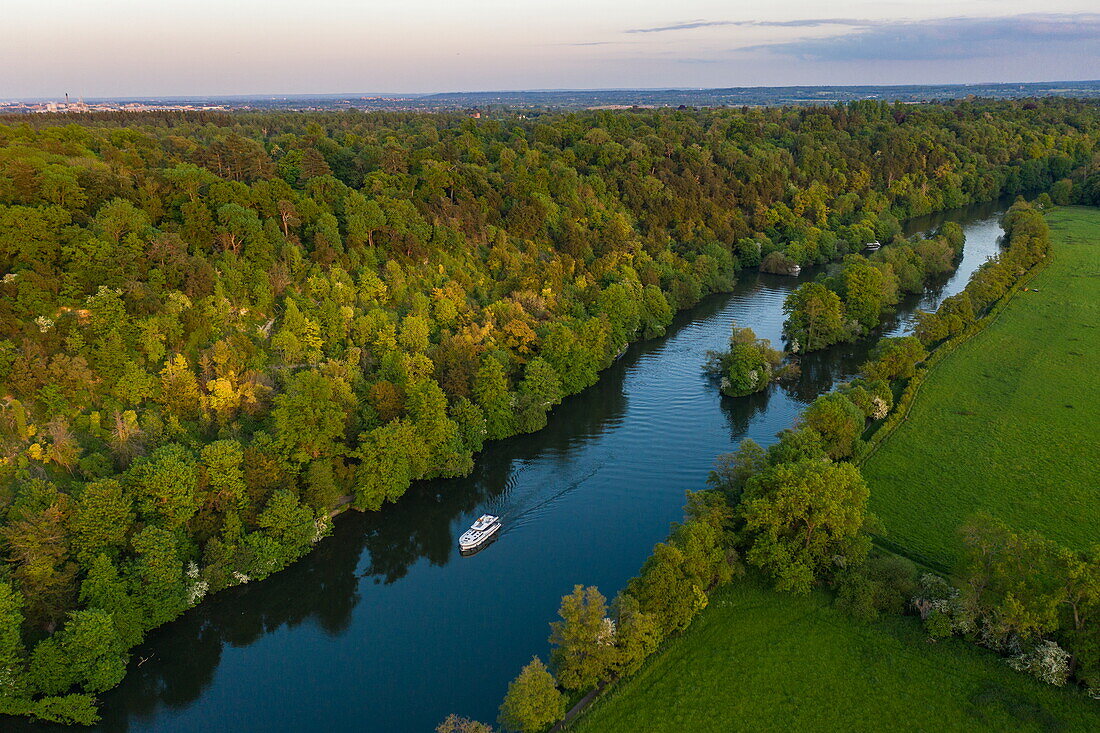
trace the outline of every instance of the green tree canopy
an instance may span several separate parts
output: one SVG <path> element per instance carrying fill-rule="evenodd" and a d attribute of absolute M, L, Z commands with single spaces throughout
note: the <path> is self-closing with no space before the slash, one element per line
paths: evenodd
<path fill-rule="evenodd" d="M 749 542 L 748 561 L 766 572 L 773 578 L 778 589 L 804 593 L 824 574 L 839 568 L 838 557 L 848 564 L 857 564 L 865 558 L 870 542 L 862 531 L 867 518 L 866 506 L 869 492 L 856 466 L 849 463 L 831 463 L 812 459 L 771 466 L 750 479 L 740 508 Z"/>
<path fill-rule="evenodd" d="M 528 733 L 536 733 L 565 716 L 566 698 L 557 687 L 554 678 L 536 655 L 523 669 L 517 678 L 510 683 L 507 692 L 500 708 L 500 722 L 506 729 Z"/>

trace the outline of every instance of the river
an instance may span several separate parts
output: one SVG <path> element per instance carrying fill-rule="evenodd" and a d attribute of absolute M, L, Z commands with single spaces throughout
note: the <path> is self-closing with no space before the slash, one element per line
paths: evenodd
<path fill-rule="evenodd" d="M 561 599 L 577 583 L 598 586 L 610 600 L 680 517 L 686 491 L 701 488 L 717 454 L 731 451 L 746 436 L 768 446 L 812 399 L 855 370 L 865 359 L 869 344 L 844 345 L 806 358 L 799 382 L 747 398 L 725 399 L 700 371 L 707 351 L 724 347 L 734 321 L 779 344 L 784 297 L 800 282 L 815 276 L 811 270 L 798 279 L 744 272 L 733 293 L 712 296 L 677 316 L 665 337 L 632 345 L 593 387 L 559 405 L 543 431 L 487 445 L 468 478 L 417 483 L 399 502 L 373 514 L 346 513 L 310 556 L 267 580 L 221 592 L 153 634 L 135 651 L 126 680 L 102 699 L 103 730 L 429 731 L 451 711 L 492 723 L 508 682 L 535 653 L 547 658 L 549 628 Z M 998 251 L 1000 202 L 909 223 L 907 233 L 925 230 L 948 218 L 963 223 L 968 238 L 959 271 L 902 304 L 884 332 L 898 334 L 910 324 L 915 307 L 933 309 L 943 297 L 959 291 L 975 268 Z M 482 512 L 501 514 L 505 525 L 498 541 L 473 557 L 460 557 L 455 539 Z"/>

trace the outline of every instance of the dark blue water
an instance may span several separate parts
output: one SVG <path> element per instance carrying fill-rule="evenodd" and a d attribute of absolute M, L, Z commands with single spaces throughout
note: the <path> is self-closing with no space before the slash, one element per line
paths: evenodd
<path fill-rule="evenodd" d="M 559 406 L 542 432 L 488 445 L 469 478 L 420 483 L 396 504 L 372 514 L 348 513 L 337 520 L 335 532 L 299 563 L 266 581 L 220 593 L 154 634 L 137 650 L 125 683 L 104 697 L 104 728 L 111 730 L 284 730 L 429 731 L 450 711 L 492 722 L 508 682 L 534 654 L 546 655 L 548 632 L 561 598 L 576 583 L 598 585 L 610 599 L 631 577 L 681 513 L 685 491 L 701 488 L 716 456 L 733 449 L 745 436 L 769 445 L 779 430 L 791 426 L 804 406 L 838 379 L 850 375 L 866 357 L 867 344 L 851 345 L 807 357 L 800 382 L 739 400 L 723 398 L 701 372 L 707 350 L 724 348 L 734 321 L 779 343 L 783 300 L 799 279 L 746 273 L 733 293 L 711 297 L 678 317 L 666 337 L 634 345 L 592 388 Z M 998 250 L 995 205 L 951 214 L 967 228 L 966 255 L 957 274 L 904 304 L 886 332 L 904 331 L 915 307 L 934 308 L 940 299 L 960 289 L 973 269 Z M 458 555 L 456 537 L 485 511 L 502 514 L 505 526 L 497 542 L 470 558 Z M 938 221 L 911 222 L 910 230 L 927 229 Z"/>

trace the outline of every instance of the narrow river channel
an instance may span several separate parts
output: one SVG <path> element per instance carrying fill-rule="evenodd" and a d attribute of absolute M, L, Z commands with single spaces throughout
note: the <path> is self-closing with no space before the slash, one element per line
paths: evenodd
<path fill-rule="evenodd" d="M 547 658 L 549 626 L 561 598 L 576 583 L 596 585 L 611 599 L 680 516 L 686 490 L 701 488 L 716 456 L 733 449 L 745 436 L 769 445 L 813 398 L 853 372 L 865 358 L 868 344 L 845 346 L 805 359 L 800 383 L 739 400 L 723 398 L 701 373 L 706 351 L 724 347 L 734 321 L 779 344 L 784 299 L 800 280 L 745 272 L 734 293 L 713 296 L 677 318 L 665 337 L 634 345 L 590 389 L 558 406 L 544 431 L 488 445 L 468 478 L 420 483 L 395 505 L 373 514 L 347 513 L 311 555 L 267 581 L 222 592 L 154 634 L 136 651 L 124 684 L 103 697 L 104 730 L 429 731 L 450 711 L 491 722 L 508 682 L 535 653 Z M 934 219 L 910 222 L 910 233 L 931 228 L 946 218 L 963 223 L 967 236 L 964 259 L 956 275 L 903 304 L 886 333 L 904 332 L 916 307 L 930 309 L 963 286 L 973 270 L 998 250 L 1000 202 L 962 210 Z M 497 542 L 471 558 L 458 555 L 456 537 L 485 510 L 503 516 L 505 527 Z"/>

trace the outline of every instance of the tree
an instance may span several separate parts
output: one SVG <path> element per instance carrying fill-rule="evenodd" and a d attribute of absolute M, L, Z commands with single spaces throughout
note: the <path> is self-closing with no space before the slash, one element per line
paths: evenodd
<path fill-rule="evenodd" d="M 121 642 L 125 648 L 131 648 L 143 639 L 145 628 L 145 619 L 140 608 L 127 587 L 126 578 L 122 577 L 112 560 L 105 554 L 100 554 L 93 559 L 89 565 L 87 575 L 80 586 L 80 598 L 90 609 L 99 609 L 110 613 Z"/>
<path fill-rule="evenodd" d="M 824 348 L 844 339 L 847 335 L 844 325 L 841 300 L 838 295 L 819 283 L 805 283 L 788 296 L 784 303 L 785 323 L 785 332 L 788 338 L 792 340 L 792 351 L 810 352 Z"/>
<path fill-rule="evenodd" d="M 547 412 L 562 400 L 562 387 L 560 378 L 552 366 L 540 357 L 534 357 L 525 367 L 524 377 L 519 384 L 518 395 L 517 425 L 519 432 L 536 432 L 547 425 Z"/>
<path fill-rule="evenodd" d="M 201 393 L 197 380 L 186 359 L 178 354 L 168 360 L 161 372 L 161 391 L 158 399 L 175 415 L 182 418 L 190 417 L 198 413 L 201 403 Z"/>
<path fill-rule="evenodd" d="M 244 478 L 243 463 L 244 455 L 242 447 L 237 440 L 219 440 L 205 445 L 200 452 L 205 488 L 205 502 L 220 513 L 230 509 L 241 511 L 248 505 L 247 489 Z"/>
<path fill-rule="evenodd" d="M 885 274 L 862 258 L 858 258 L 845 266 L 842 275 L 844 290 L 844 312 L 847 317 L 856 321 L 862 328 L 865 333 L 876 327 L 879 323 L 882 312 L 888 303 L 887 295 L 888 281 Z"/>
<path fill-rule="evenodd" d="M 888 381 L 911 378 L 915 372 L 916 366 L 927 357 L 927 351 L 916 336 L 882 338 L 872 352 L 870 360 L 861 367 L 861 373 L 869 380 L 883 380 Z"/>
<path fill-rule="evenodd" d="M 643 338 L 653 338 L 664 334 L 667 327 L 672 322 L 673 312 L 663 292 L 656 285 L 650 284 L 643 287 L 640 318 Z"/>
<path fill-rule="evenodd" d="M 431 321 L 425 316 L 410 315 L 402 319 L 398 339 L 400 344 L 410 352 L 417 353 L 426 351 L 430 343 Z"/>
<path fill-rule="evenodd" d="M 322 359 L 324 342 L 320 335 L 320 326 L 300 311 L 295 300 L 288 297 L 284 303 L 285 309 L 281 327 L 272 340 L 272 345 L 282 356 L 287 365 L 315 364 Z"/>
<path fill-rule="evenodd" d="M 1066 567 L 1056 545 L 1033 532 L 1017 533 L 1002 522 L 986 514 L 980 514 L 970 519 L 960 530 L 966 549 L 964 597 L 968 605 L 975 609 L 986 628 L 986 636 L 992 645 L 1001 644 L 1016 636 L 1034 641 L 1060 627 L 1059 615 L 1067 599 Z"/>
<path fill-rule="evenodd" d="M 844 395 L 838 392 L 831 392 L 817 398 L 803 413 L 799 420 L 799 426 L 814 430 L 821 437 L 825 451 L 830 458 L 837 460 L 851 456 L 857 440 L 863 431 L 865 420 L 864 413 Z"/>
<path fill-rule="evenodd" d="M 23 597 L 6 582 L 0 582 L 0 697 L 21 697 L 25 691 L 26 683 L 24 675 L 25 653 L 21 632 L 21 628 L 24 618 L 22 613 Z"/>
<path fill-rule="evenodd" d="M 597 299 L 597 311 L 608 319 L 612 343 L 618 345 L 626 344 L 633 337 L 641 323 L 638 286 L 635 282 L 633 289 L 629 284 L 620 282 L 611 284 L 600 293 Z"/>
<path fill-rule="evenodd" d="M 483 409 L 486 417 L 487 437 L 491 439 L 499 439 L 513 434 L 515 417 L 514 406 L 515 398 L 508 388 L 507 376 L 504 368 L 498 360 L 492 356 L 486 356 L 483 360 L 475 382 L 474 393 L 477 404 Z"/>
<path fill-rule="evenodd" d="M 866 563 L 844 570 L 840 575 L 836 605 L 859 619 L 869 622 L 877 619 L 880 613 L 885 612 L 895 615 L 904 614 L 907 605 L 913 597 L 917 586 L 915 565 L 904 557 L 892 555 L 870 558 Z"/>
<path fill-rule="evenodd" d="M 50 630 L 72 607 L 75 594 L 77 567 L 71 560 L 66 529 L 72 513 L 72 502 L 68 495 L 60 493 L 51 483 L 36 479 L 22 485 L 16 500 L 7 513 L 7 522 L 0 532 L 7 545 L 7 556 L 12 568 L 11 574 L 24 598 L 23 612 L 28 624 Z"/>
<path fill-rule="evenodd" d="M 804 460 L 814 460 L 825 461 L 830 460 L 826 452 L 824 439 L 816 430 L 804 426 L 796 429 L 789 429 L 779 432 L 779 441 L 768 448 L 766 452 L 766 464 L 772 466 Z"/>
<path fill-rule="evenodd" d="M 284 565 L 297 558 L 314 542 L 320 538 L 319 526 L 315 519 L 313 511 L 307 506 L 303 506 L 296 495 L 289 491 L 282 490 L 274 493 L 263 511 L 257 518 L 257 525 L 270 537 L 275 540 L 281 550 L 281 559 Z"/>
<path fill-rule="evenodd" d="M 747 438 L 742 440 L 737 451 L 720 455 L 715 460 L 715 464 L 707 479 L 708 486 L 722 492 L 731 506 L 735 506 L 739 503 L 745 486 L 750 478 L 766 466 L 766 452 L 753 440 Z"/>
<path fill-rule="evenodd" d="M 510 683 L 500 709 L 500 722 L 505 728 L 526 733 L 536 733 L 551 724 L 563 718 L 565 714 L 566 698 L 557 687 L 554 678 L 536 655 L 522 670 L 515 680 Z"/>
<path fill-rule="evenodd" d="M 852 464 L 805 460 L 773 466 L 750 479 L 740 510 L 749 540 L 747 561 L 771 575 L 778 589 L 806 593 L 821 574 L 839 568 L 838 561 L 852 566 L 863 561 L 870 543 L 862 530 L 867 519 L 866 505 L 869 493 L 857 467 Z"/>
<path fill-rule="evenodd" d="M 277 443 L 291 461 L 303 463 L 322 457 L 339 454 L 343 449 L 343 440 L 349 411 L 357 402 L 345 380 L 326 376 L 316 371 L 303 371 L 291 377 L 286 391 L 276 396 L 272 417 Z"/>
<path fill-rule="evenodd" d="M 638 600 L 641 610 L 650 615 L 656 624 L 661 638 L 687 627 L 700 610 L 704 609 L 708 600 L 704 589 L 686 572 L 684 552 L 672 542 L 657 543 L 649 558 L 645 562 L 638 576 L 629 582 L 626 592 Z"/>
<path fill-rule="evenodd" d="M 436 733 L 493 733 L 491 726 L 453 714 L 451 714 L 435 728 Z"/>
<path fill-rule="evenodd" d="M 613 604 L 616 618 L 615 648 L 616 655 L 612 669 L 615 676 L 620 677 L 632 674 L 640 668 L 645 659 L 654 652 L 660 643 L 661 637 L 660 630 L 656 621 L 651 615 L 642 611 L 639 602 L 632 596 L 626 593 L 620 593 Z"/>
<path fill-rule="evenodd" d="M 217 211 L 218 229 L 218 237 L 224 249 L 239 253 L 243 246 L 262 237 L 262 226 L 254 210 L 246 208 L 234 203 L 230 203 L 219 207 Z"/>
<path fill-rule="evenodd" d="M 172 443 L 157 449 L 151 455 L 136 462 L 128 476 L 141 513 L 169 529 L 179 528 L 193 516 L 198 508 L 197 486 L 198 482 L 198 464 L 192 452 L 180 444 Z"/>
<path fill-rule="evenodd" d="M 78 562 L 86 568 L 90 561 L 104 552 L 116 558 L 125 545 L 127 537 L 135 518 L 132 499 L 116 479 L 104 479 L 87 484 L 79 494 L 75 512 L 70 522 L 72 537 L 71 545 Z"/>
<path fill-rule="evenodd" d="M 102 692 L 118 684 L 124 676 L 128 659 L 127 651 L 119 637 L 110 613 L 99 609 L 71 612 L 63 630 L 40 642 L 35 648 L 31 660 L 31 678 L 38 690 L 48 694 L 60 694 L 77 685 L 87 692 Z"/>
<path fill-rule="evenodd" d="M 551 653 L 551 665 L 563 687 L 570 690 L 581 690 L 588 689 L 607 679 L 615 662 L 614 635 L 614 625 L 608 617 L 606 600 L 597 588 L 576 585 L 572 593 L 563 597 L 559 612 L 562 620 L 551 623 L 550 643 L 555 646 Z"/>
<path fill-rule="evenodd" d="M 142 608 L 146 627 L 152 628 L 175 618 L 187 608 L 187 587 L 182 560 L 180 556 L 176 536 L 168 530 L 153 526 L 147 526 L 131 539 L 135 557 L 129 574 L 132 584 L 131 593 Z"/>
<path fill-rule="evenodd" d="M 300 166 L 301 178 L 304 181 L 315 177 L 331 175 L 332 171 L 326 160 L 316 148 L 310 147 L 304 149 L 302 153 L 302 157 Z"/>
<path fill-rule="evenodd" d="M 149 224 L 148 216 L 129 201 L 119 198 L 115 198 L 101 207 L 97 212 L 94 219 L 94 226 L 107 238 L 111 241 L 117 243 L 127 234 L 141 234 Z"/>
<path fill-rule="evenodd" d="M 349 245 L 365 242 L 370 248 L 374 246 L 373 234 L 386 225 L 385 214 L 375 199 L 366 199 L 359 191 L 352 191 L 345 201 L 347 226 Z"/>
<path fill-rule="evenodd" d="M 685 521 L 674 526 L 669 540 L 678 546 L 683 554 L 683 571 L 691 582 L 706 591 L 717 585 L 728 582 L 732 577 L 736 554 L 732 546 L 730 531 L 734 515 L 732 508 L 720 492 L 704 491 L 687 492 L 685 508 Z"/>
<path fill-rule="evenodd" d="M 739 328 L 734 324 L 729 342 L 731 347 L 725 352 L 708 352 L 709 360 L 706 370 L 721 378 L 721 392 L 732 397 L 741 397 L 766 389 L 771 383 L 784 356 L 783 352 L 771 348 L 771 342 L 766 339 L 758 339 L 751 328 Z"/>
<path fill-rule="evenodd" d="M 426 477 L 466 475 L 472 468 L 472 456 L 463 443 L 458 426 L 448 413 L 448 405 L 446 396 L 442 389 L 434 380 L 422 379 L 408 386 L 408 413 L 418 434 L 422 448 L 418 451 L 417 462 L 421 467 L 417 469 L 417 475 Z"/>
<path fill-rule="evenodd" d="M 412 481 L 421 476 L 425 454 L 414 426 L 404 419 L 397 419 L 373 430 L 360 438 L 358 452 L 360 462 L 356 473 L 355 494 L 355 507 L 365 509 L 378 509 L 387 501 L 396 501 L 408 488 Z"/>
<path fill-rule="evenodd" d="M 1008 660 L 1013 669 L 1031 674 L 1045 683 L 1060 687 L 1064 686 L 1070 675 L 1070 661 L 1071 655 L 1060 647 L 1056 642 L 1049 640 L 1043 640 Z"/>

